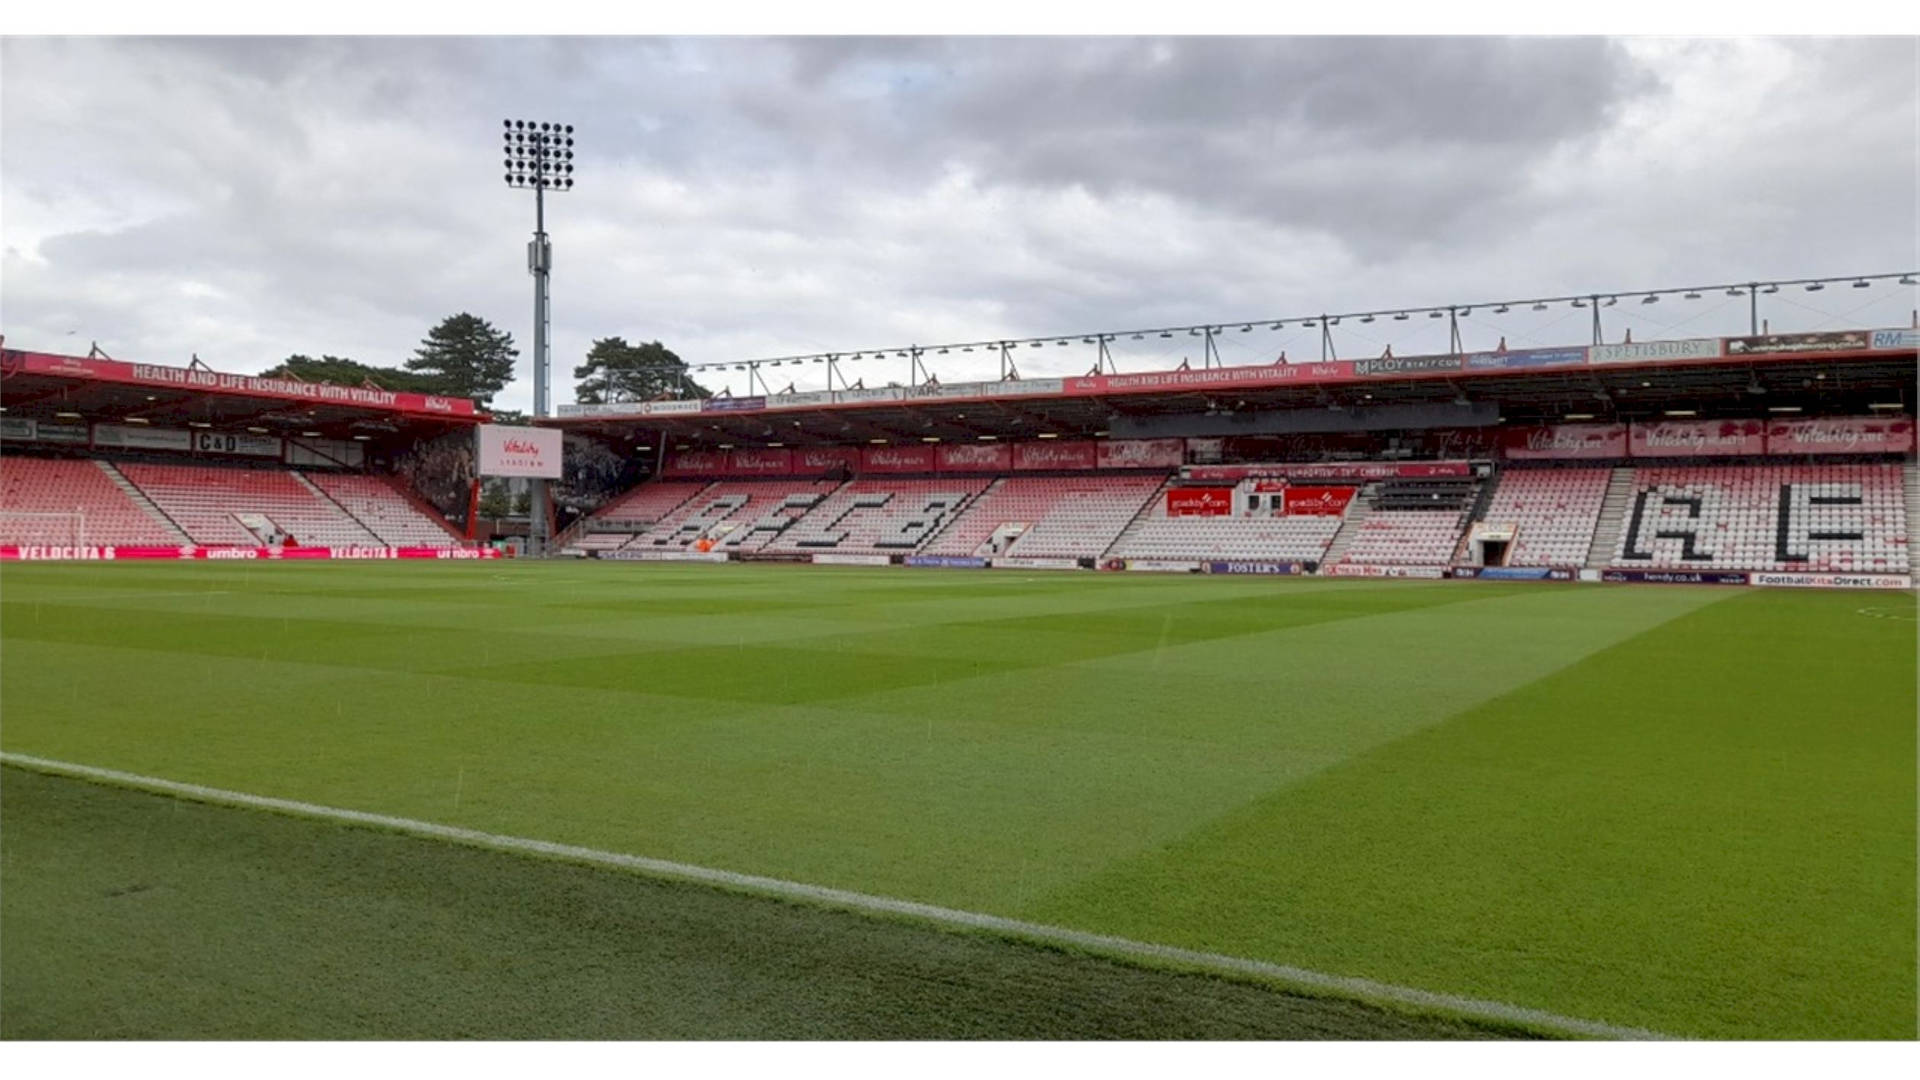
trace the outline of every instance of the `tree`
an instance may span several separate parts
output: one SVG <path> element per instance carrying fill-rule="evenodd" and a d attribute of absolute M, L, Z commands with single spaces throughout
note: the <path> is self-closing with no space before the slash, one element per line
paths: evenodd
<path fill-rule="evenodd" d="M 634 345 L 617 336 L 595 340 L 587 355 L 586 363 L 575 368 L 576 400 L 583 404 L 654 400 L 666 397 L 707 398 L 712 394 L 689 376 L 687 364 L 658 341 Z"/>
<path fill-rule="evenodd" d="M 485 406 L 512 379 L 518 355 L 511 334 L 498 330 L 485 320 L 464 312 L 447 318 L 429 332 L 416 353 L 405 365 L 408 370 L 435 379 L 445 394 L 471 398 Z"/>
<path fill-rule="evenodd" d="M 358 387 L 370 385 L 392 391 L 437 394 L 441 392 L 438 380 L 431 376 L 396 368 L 384 368 L 360 363 L 351 359 L 325 355 L 317 359 L 301 354 L 294 354 L 278 365 L 262 373 L 264 377 L 296 379 L 303 382 Z"/>
<path fill-rule="evenodd" d="M 494 478 L 483 482 L 478 507 L 478 513 L 481 518 L 499 520 L 510 515 L 512 508 L 512 495 L 505 480 Z"/>

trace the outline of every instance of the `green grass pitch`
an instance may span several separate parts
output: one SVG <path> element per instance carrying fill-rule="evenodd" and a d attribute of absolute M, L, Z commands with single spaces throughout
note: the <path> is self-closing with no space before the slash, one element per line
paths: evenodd
<path fill-rule="evenodd" d="M 623 564 L 19 565 L 0 570 L 0 749 L 146 775 L 856 890 L 1694 1037 L 1915 1037 L 1915 606 L 1912 594 Z M 260 1026 L 273 1009 L 325 1018 L 343 983 L 292 974 L 266 994 L 241 939 L 192 914 L 227 900 L 261 926 L 324 927 L 335 959 L 396 953 L 394 923 L 426 917 L 495 878 L 504 897 L 565 893 L 580 870 L 467 851 L 410 839 L 412 884 L 391 883 L 393 854 L 358 832 L 105 790 L 6 770 L 0 831 L 0 1035 L 157 1030 L 124 1020 L 131 987 L 166 985 L 200 1010 L 201 1034 L 470 1033 L 453 1004 L 421 1005 L 422 981 L 473 1001 L 490 951 L 354 992 L 359 1012 L 313 1028 Z M 1068 991 L 1033 992 L 964 1020 L 834 1026 L 777 997 L 815 984 L 788 974 L 747 998 L 762 1012 L 676 1012 L 651 1027 L 566 1027 L 597 1032 L 1115 1034 L 1456 1033 L 1358 1013 L 1306 1016 L 1299 1001 L 1201 1009 L 1221 1023 L 1184 1027 L 1172 1002 L 1227 990 L 1131 989 L 1165 1025 L 1015 1023 Z M 863 919 L 837 914 L 799 936 L 886 955 L 861 970 L 913 970 L 913 960 L 996 971 L 1050 964 L 945 933 L 875 943 Z M 738 921 L 777 917 L 739 904 L 692 916 L 677 960 L 717 973 L 745 936 Z M 523 935 L 498 930 L 514 903 L 496 897 L 467 936 L 491 948 L 566 937 L 568 921 L 550 917 Z M 578 906 L 580 935 L 627 916 L 615 894 Z M 1009 985 L 1047 986 L 1113 974 L 1008 975 Z M 458 942 L 464 922 L 443 919 L 420 932 Z M 444 1019 L 408 1030 L 381 1010 Z M 135 927 L 113 905 L 155 905 Z"/>

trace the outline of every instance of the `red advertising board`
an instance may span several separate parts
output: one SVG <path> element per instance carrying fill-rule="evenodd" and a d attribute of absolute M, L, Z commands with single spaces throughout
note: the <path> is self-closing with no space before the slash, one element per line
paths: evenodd
<path fill-rule="evenodd" d="M 1091 441 L 1037 441 L 1012 445 L 1012 468 L 1016 471 L 1043 470 L 1092 470 L 1097 464 L 1096 444 Z"/>
<path fill-rule="evenodd" d="M 1628 429 L 1626 424 L 1564 424 L 1510 429 L 1501 433 L 1502 451 L 1506 458 L 1514 460 L 1621 458 L 1628 456 Z"/>
<path fill-rule="evenodd" d="M 876 473 L 911 473 L 935 471 L 936 456 L 933 445 L 871 446 L 862 449 L 861 471 Z"/>
<path fill-rule="evenodd" d="M 812 447 L 793 450 L 793 469 L 796 474 L 809 475 L 841 469 L 857 470 L 860 464 L 860 453 L 857 447 Z"/>
<path fill-rule="evenodd" d="M 50 545 L 0 546 L 0 561 L 108 561 L 131 560 L 368 560 L 408 559 L 461 560 L 500 558 L 500 550 L 482 547 L 439 548 L 421 547 L 231 547 L 188 545 L 179 546 Z"/>
<path fill-rule="evenodd" d="M 101 359 L 7 350 L 5 357 L 8 372 L 76 378 L 275 399 L 347 405 L 400 412 L 469 417 L 479 415 L 474 403 L 467 399 L 215 372 L 200 368 L 185 368 Z"/>
<path fill-rule="evenodd" d="M 1096 465 L 1102 469 L 1151 468 L 1166 469 L 1177 468 L 1184 462 L 1184 442 L 1177 438 L 1167 439 L 1111 440 L 1097 444 Z"/>
<path fill-rule="evenodd" d="M 715 476 L 723 474 L 727 467 L 726 453 L 718 451 L 677 451 L 669 454 L 662 471 L 662 477 L 705 476 Z"/>
<path fill-rule="evenodd" d="M 1287 515 L 1319 515 L 1336 516 L 1344 514 L 1357 489 L 1351 486 L 1289 486 L 1283 494 L 1283 512 Z"/>
<path fill-rule="evenodd" d="M 1354 364 L 1348 360 L 1323 363 L 1271 364 L 1132 374 L 1088 376 L 1066 380 L 1065 392 L 1070 395 L 1089 395 L 1191 389 L 1236 389 L 1306 382 L 1353 379 Z"/>
<path fill-rule="evenodd" d="M 1195 480 L 1236 482 L 1243 479 L 1262 477 L 1285 477 L 1297 480 L 1361 480 L 1455 476 L 1471 475 L 1471 466 L 1468 462 L 1362 462 L 1319 464 L 1280 463 L 1186 467 L 1185 478 Z"/>
<path fill-rule="evenodd" d="M 1635 422 L 1630 425 L 1629 444 L 1631 454 L 1637 458 L 1757 455 L 1765 452 L 1765 424 L 1758 420 L 1735 421 Z"/>
<path fill-rule="evenodd" d="M 1915 447 L 1914 422 L 1910 416 L 1860 417 L 1821 419 L 1774 420 L 1768 426 L 1766 436 L 1767 453 L 1777 455 L 1900 453 L 1911 452 Z"/>
<path fill-rule="evenodd" d="M 937 468 L 943 472 L 989 472 L 1006 471 L 1011 468 L 1012 448 L 1011 444 L 995 443 L 976 443 L 972 444 L 944 444 L 937 447 L 936 458 Z"/>
<path fill-rule="evenodd" d="M 791 452 L 783 448 L 748 448 L 729 451 L 727 467 L 730 474 L 739 475 L 788 476 L 792 470 Z"/>
<path fill-rule="evenodd" d="M 1227 516 L 1232 513 L 1234 489 L 1230 487 L 1178 487 L 1167 490 L 1166 512 L 1169 517 L 1186 516 Z"/>

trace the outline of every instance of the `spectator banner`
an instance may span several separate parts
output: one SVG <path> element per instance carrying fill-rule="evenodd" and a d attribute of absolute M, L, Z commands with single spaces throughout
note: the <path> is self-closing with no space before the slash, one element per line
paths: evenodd
<path fill-rule="evenodd" d="M 1430 356 L 1388 357 L 1352 361 L 1354 375 L 1364 377 L 1391 377 L 1442 372 L 1457 372 L 1461 370 L 1461 358 L 1455 354 Z"/>
<path fill-rule="evenodd" d="M 911 555 L 904 560 L 905 566 L 936 568 L 959 568 L 978 569 L 987 567 L 987 559 L 978 557 L 961 556 Z"/>
<path fill-rule="evenodd" d="M 1792 587 L 1858 589 L 1910 589 L 1913 584 L 1911 575 L 1753 572 L 1749 584 L 1766 587 Z"/>
<path fill-rule="evenodd" d="M 93 445 L 101 447 L 187 451 L 192 447 L 189 431 L 178 429 L 151 428 L 144 426 L 108 424 L 93 425 Z"/>
<path fill-rule="evenodd" d="M 718 451 L 676 451 L 669 454 L 662 471 L 662 477 L 685 477 L 718 476 L 725 472 L 727 466 L 726 453 Z"/>
<path fill-rule="evenodd" d="M 1904 453 L 1915 449 L 1914 421 L 1910 416 L 1775 420 L 1767 424 L 1766 451 L 1773 455 Z"/>
<path fill-rule="evenodd" d="M 1593 364 L 1641 364 L 1700 359 L 1714 359 L 1722 356 L 1722 341 L 1717 338 L 1699 338 L 1669 341 L 1655 341 L 1592 346 L 1587 351 L 1589 362 Z"/>
<path fill-rule="evenodd" d="M 1200 568 L 1199 561 L 1154 559 L 1121 559 L 1123 570 L 1139 572 L 1188 573 L 1197 572 Z"/>
<path fill-rule="evenodd" d="M 1037 441 L 1012 445 L 1012 468 L 1016 471 L 1047 470 L 1093 470 L 1097 464 L 1096 444 L 1091 441 Z"/>
<path fill-rule="evenodd" d="M 1020 557 L 1001 556 L 989 560 L 989 565 L 994 568 L 1038 570 L 1074 570 L 1079 568 L 1078 560 L 1071 558 Z"/>
<path fill-rule="evenodd" d="M 857 470 L 860 465 L 860 450 L 855 447 L 810 447 L 792 451 L 795 474 L 810 475 L 844 468 L 850 471 Z"/>
<path fill-rule="evenodd" d="M 1909 350 L 1920 349 L 1920 329 L 1892 329 L 1874 331 L 1871 336 L 1871 348 L 1877 350 Z"/>
<path fill-rule="evenodd" d="M 1630 425 L 1629 448 L 1632 456 L 1649 458 L 1745 455 L 1759 455 L 1765 452 L 1765 424 L 1758 420 L 1732 421 L 1656 422 L 1635 422 Z"/>
<path fill-rule="evenodd" d="M 1365 462 L 1318 464 L 1279 463 L 1211 466 L 1190 466 L 1182 469 L 1183 477 L 1192 480 L 1235 482 L 1255 477 L 1276 477 L 1300 480 L 1365 480 L 1462 476 L 1472 475 L 1470 462 Z"/>
<path fill-rule="evenodd" d="M 1579 366 L 1587 363 L 1587 349 L 1580 347 L 1473 353 L 1466 355 L 1464 366 L 1468 371 L 1520 369 Z"/>
<path fill-rule="evenodd" d="M 749 397 L 717 397 L 705 399 L 701 404 L 701 412 L 726 412 L 763 410 L 767 404 L 767 399 L 763 396 L 753 396 Z"/>
<path fill-rule="evenodd" d="M 207 453 L 281 458 L 283 452 L 283 441 L 277 437 L 209 431 L 195 431 L 192 435 L 192 449 L 198 453 Z"/>
<path fill-rule="evenodd" d="M 1097 444 L 1096 466 L 1103 469 L 1151 468 L 1162 469 L 1179 468 L 1184 462 L 1184 446 L 1181 438 L 1118 440 L 1103 441 Z"/>
<path fill-rule="evenodd" d="M 5 350 L 4 360 L 9 372 L 153 386 L 194 389 L 214 393 L 224 392 L 244 396 L 339 404 L 391 411 L 472 417 L 479 414 L 472 400 L 261 377 L 221 373 L 201 368 L 183 368 L 100 359 Z"/>
<path fill-rule="evenodd" d="M 732 450 L 728 455 L 728 470 L 735 475 L 782 476 L 790 475 L 792 471 L 792 459 L 790 450 L 782 448 L 750 448 Z"/>
<path fill-rule="evenodd" d="M 890 556 L 878 554 L 830 553 L 814 553 L 811 558 L 812 563 L 819 565 L 876 566 L 891 566 Z"/>
<path fill-rule="evenodd" d="M 1448 568 L 1443 566 L 1365 565 L 1343 563 L 1322 567 L 1320 572 L 1324 575 L 1353 577 L 1414 578 L 1423 579 L 1442 579 L 1446 577 Z"/>
<path fill-rule="evenodd" d="M 1511 460 L 1584 459 L 1625 458 L 1629 451 L 1627 424 L 1565 424 L 1530 428 L 1506 429 L 1501 434 L 1503 455 Z"/>
<path fill-rule="evenodd" d="M 768 408 L 773 409 L 804 407 L 833 404 L 835 396 L 832 391 L 823 390 L 777 394 L 768 400 Z"/>
<path fill-rule="evenodd" d="M 1288 486 L 1283 493 L 1283 513 L 1287 515 L 1343 516 L 1357 489 L 1352 486 Z"/>
<path fill-rule="evenodd" d="M 1733 585 L 1748 585 L 1748 575 L 1744 572 L 1625 570 L 1608 569 L 1601 572 L 1600 580 L 1613 583 L 1631 583 Z"/>
<path fill-rule="evenodd" d="M 563 434 L 559 429 L 482 424 L 477 426 L 478 448 L 476 470 L 479 476 L 500 477 L 530 477 L 556 479 L 562 476 L 562 452 Z"/>
<path fill-rule="evenodd" d="M 1251 561 L 1215 561 L 1205 564 L 1205 572 L 1212 574 L 1296 575 L 1305 572 L 1302 564 L 1293 562 Z"/>
<path fill-rule="evenodd" d="M 1519 580 L 1548 580 L 1553 573 L 1548 567 L 1517 567 L 1495 566 L 1487 567 L 1465 566 L 1457 566 L 1450 569 L 1449 576 L 1458 579 Z M 1558 580 L 1566 580 L 1571 578 L 1571 574 L 1562 572 L 1566 574 Z"/>
<path fill-rule="evenodd" d="M 930 445 L 904 446 L 868 446 L 862 450 L 862 471 L 877 473 L 931 473 L 936 469 L 934 447 Z"/>
<path fill-rule="evenodd" d="M 1012 445 L 999 443 L 975 443 L 971 444 L 945 444 L 938 446 L 935 455 L 937 468 L 944 472 L 964 472 L 968 471 L 1001 472 L 1010 470 L 1012 466 Z"/>
<path fill-rule="evenodd" d="M 1858 331 L 1739 337 L 1726 339 L 1726 353 L 1730 356 L 1863 350 L 1871 348 L 1871 338 L 1867 333 Z"/>
<path fill-rule="evenodd" d="M 1231 487 L 1176 487 L 1168 490 L 1166 501 L 1166 515 L 1170 517 L 1193 516 L 1230 516 L 1233 510 L 1235 490 Z"/>
<path fill-rule="evenodd" d="M 650 561 L 724 563 L 729 561 L 729 553 L 714 551 L 703 552 L 690 550 L 631 550 L 594 551 L 594 557 L 605 560 L 622 561 Z"/>

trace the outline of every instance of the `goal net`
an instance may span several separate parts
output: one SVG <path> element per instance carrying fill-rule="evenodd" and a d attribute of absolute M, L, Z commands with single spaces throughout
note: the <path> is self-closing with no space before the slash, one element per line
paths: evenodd
<path fill-rule="evenodd" d="M 0 510 L 0 542 L 16 545 L 81 546 L 86 543 L 85 514 L 80 512 L 39 512 Z"/>

